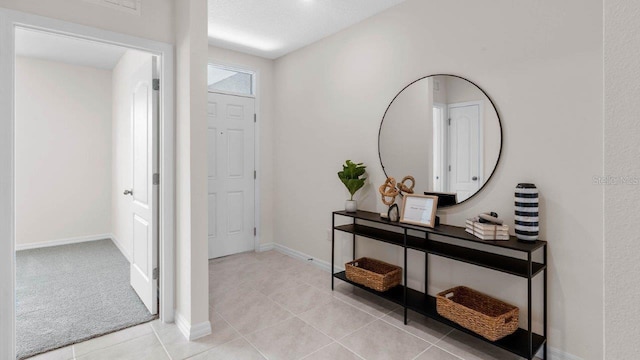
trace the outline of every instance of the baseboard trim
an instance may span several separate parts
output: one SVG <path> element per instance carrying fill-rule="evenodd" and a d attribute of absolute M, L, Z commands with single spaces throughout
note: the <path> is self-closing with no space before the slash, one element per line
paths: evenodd
<path fill-rule="evenodd" d="M 211 325 L 209 321 L 199 323 L 194 325 L 190 325 L 188 321 L 178 312 L 176 310 L 175 315 L 175 322 L 178 328 L 185 338 L 190 341 L 193 341 L 208 335 L 212 333 Z"/>
<path fill-rule="evenodd" d="M 128 253 L 122 246 L 117 239 L 115 235 L 116 234 L 111 233 L 110 235 L 109 233 L 109 237 L 122 254 L 128 261 L 131 265 L 132 261 L 132 260 L 129 254 Z"/>
<path fill-rule="evenodd" d="M 261 244 L 260 243 L 258 252 L 263 252 L 273 250 L 275 247 L 275 245 L 272 241 L 271 243 Z"/>
<path fill-rule="evenodd" d="M 17 251 L 34 249 L 73 244 L 85 242 L 101 240 L 112 239 L 112 234 L 99 234 L 95 235 L 92 235 L 60 239 L 42 242 L 25 244 L 16 244 L 15 249 Z"/>
<path fill-rule="evenodd" d="M 324 271 L 330 272 L 331 267 L 330 263 L 320 259 L 315 258 L 311 256 L 301 252 L 277 243 L 273 245 L 273 249 L 285 255 L 301 260 L 305 262 L 310 263 Z M 334 264 L 334 272 L 344 271 L 344 267 L 335 266 Z"/>

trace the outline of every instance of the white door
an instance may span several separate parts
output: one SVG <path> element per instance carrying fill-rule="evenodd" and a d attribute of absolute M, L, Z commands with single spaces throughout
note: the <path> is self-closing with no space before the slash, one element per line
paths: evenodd
<path fill-rule="evenodd" d="M 158 172 L 158 159 L 157 154 L 158 136 L 158 93 L 154 90 L 153 81 L 156 70 L 155 57 L 151 57 L 134 75 L 131 91 L 132 107 L 132 176 L 133 189 L 128 189 L 132 204 L 132 238 L 133 249 L 130 268 L 130 283 L 140 298 L 152 314 L 157 314 L 158 306 L 157 298 L 158 278 L 157 266 L 158 262 L 158 233 L 157 229 L 158 209 L 158 185 L 154 183 L 154 174 Z"/>
<path fill-rule="evenodd" d="M 254 190 L 255 172 L 254 137 L 255 117 L 254 98 L 214 93 L 208 93 L 208 200 L 209 214 L 208 225 L 209 259 L 247 251 L 254 250 Z"/>
<path fill-rule="evenodd" d="M 448 110 L 450 122 L 449 131 L 449 156 L 449 192 L 457 192 L 458 202 L 462 202 L 471 196 L 480 188 L 482 181 L 481 157 L 483 156 L 482 152 L 480 135 L 481 123 L 481 105 L 477 103 L 465 103 L 461 104 L 453 104 L 449 105 Z"/>

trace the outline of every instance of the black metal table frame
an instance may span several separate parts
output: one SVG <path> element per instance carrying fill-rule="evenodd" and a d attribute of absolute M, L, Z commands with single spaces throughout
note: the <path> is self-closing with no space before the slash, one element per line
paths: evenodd
<path fill-rule="evenodd" d="M 404 265 L 403 269 L 407 269 L 407 251 L 410 249 L 425 252 L 425 292 L 428 288 L 429 276 L 428 264 L 429 254 L 446 257 L 458 261 L 474 264 L 474 262 L 454 257 L 448 256 L 442 252 L 434 252 L 427 248 L 428 244 L 442 243 L 431 238 L 429 234 L 464 240 L 472 240 L 469 236 L 464 236 L 459 233 L 460 228 L 444 225 L 448 229 L 454 229 L 456 233 L 452 235 L 437 229 L 433 229 L 400 223 L 396 223 L 380 218 L 376 219 L 373 214 L 378 215 L 374 213 L 361 211 L 350 213 L 343 211 L 333 211 L 332 220 L 331 288 L 334 289 L 334 279 L 338 278 L 350 282 L 342 273 L 335 273 L 335 230 L 352 233 L 352 259 L 356 260 L 356 236 L 362 236 L 404 247 Z M 519 251 L 526 251 L 527 255 L 526 266 L 526 271 L 518 275 L 527 278 L 527 301 L 528 305 L 527 318 L 527 329 L 522 335 L 526 336 L 526 348 L 524 352 L 515 350 L 501 343 L 505 341 L 492 342 L 439 316 L 431 311 L 423 311 L 411 309 L 423 314 L 504 349 L 528 359 L 533 359 L 536 351 L 542 347 L 544 359 L 548 359 L 547 354 L 547 251 L 546 241 L 539 241 L 533 250 L 525 250 L 513 249 L 501 242 L 474 241 Z M 532 329 L 532 280 L 539 272 L 543 272 L 543 332 L 542 336 L 535 334 Z M 358 231 L 358 227 L 368 229 L 368 225 L 360 225 L 356 220 L 360 220 L 402 228 L 402 241 L 393 242 L 384 240 Z M 413 294 L 418 292 L 403 285 L 401 296 L 390 300 L 402 305 L 404 312 L 404 324 L 407 325 L 407 314 L 410 307 L 408 303 L 409 291 Z M 425 249 L 409 245 L 409 238 L 415 238 L 408 235 L 409 230 L 424 232 Z M 351 225 L 336 226 L 336 215 L 350 217 L 354 220 Z M 543 250 L 543 260 L 542 264 L 533 262 L 532 255 L 536 250 Z M 385 297 L 382 293 L 364 287 L 357 284 L 351 283 L 373 293 Z M 403 271 L 403 284 L 407 285 L 407 271 Z M 484 251 L 468 248 L 472 252 L 482 253 Z M 493 268 L 495 270 L 508 273 L 509 271 Z M 492 268 L 486 264 L 480 265 L 475 265 Z M 527 249 L 526 244 L 518 246 Z M 538 345 L 534 344 L 534 337 Z M 537 265 L 534 273 L 534 264 Z M 428 294 L 423 295 L 428 299 Z M 350 226 L 354 227 L 352 232 Z"/>

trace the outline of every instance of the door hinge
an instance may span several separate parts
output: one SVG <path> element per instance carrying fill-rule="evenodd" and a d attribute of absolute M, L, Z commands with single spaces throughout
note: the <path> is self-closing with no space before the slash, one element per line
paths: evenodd
<path fill-rule="evenodd" d="M 159 270 L 158 268 L 154 268 L 153 271 L 153 280 L 157 280 L 159 276 Z"/>
<path fill-rule="evenodd" d="M 159 173 L 154 173 L 153 176 L 153 185 L 159 185 L 160 180 L 159 175 Z"/>
<path fill-rule="evenodd" d="M 153 87 L 153 90 L 157 90 L 156 91 L 160 90 L 160 79 L 153 79 L 152 83 Z"/>
<path fill-rule="evenodd" d="M 449 118 L 448 120 L 448 124 L 450 127 L 451 123 L 451 118 Z"/>
<path fill-rule="evenodd" d="M 451 171 L 451 165 L 449 165 L 448 168 L 449 171 Z"/>
<path fill-rule="evenodd" d="M 254 113 L 254 123 L 258 122 L 257 121 L 257 114 Z"/>
<path fill-rule="evenodd" d="M 254 180 L 257 179 L 257 172 L 258 171 L 254 170 Z"/>
<path fill-rule="evenodd" d="M 254 227 L 253 232 L 254 232 L 254 236 L 257 236 L 257 229 L 258 228 Z"/>

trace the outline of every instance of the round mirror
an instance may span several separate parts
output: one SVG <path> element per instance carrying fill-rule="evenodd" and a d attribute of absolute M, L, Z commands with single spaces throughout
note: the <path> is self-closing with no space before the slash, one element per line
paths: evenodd
<path fill-rule="evenodd" d="M 452 75 L 432 75 L 414 81 L 399 92 L 389 105 L 384 115 L 379 132 L 379 156 L 385 175 L 399 180 L 408 175 L 415 177 L 415 194 L 440 195 L 438 207 L 444 207 L 454 205 L 465 201 L 480 191 L 493 174 L 500 158 L 502 143 L 502 130 L 499 116 L 491 100 L 481 88 L 466 79 Z"/>

